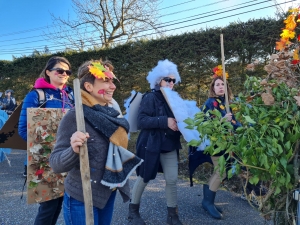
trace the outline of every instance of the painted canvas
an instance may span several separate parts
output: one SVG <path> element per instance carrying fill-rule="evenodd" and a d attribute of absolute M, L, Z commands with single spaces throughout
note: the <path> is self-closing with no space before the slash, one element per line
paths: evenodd
<path fill-rule="evenodd" d="M 67 173 L 55 174 L 49 164 L 49 158 L 55 144 L 57 131 L 59 123 L 68 110 L 49 108 L 27 108 L 27 154 L 28 158 L 27 175 L 27 200 L 28 204 L 43 202 L 63 196 L 64 190 L 64 180 Z"/>

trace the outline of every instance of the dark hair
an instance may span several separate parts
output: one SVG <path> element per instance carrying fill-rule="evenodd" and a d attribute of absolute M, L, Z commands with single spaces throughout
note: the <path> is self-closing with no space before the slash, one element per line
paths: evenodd
<path fill-rule="evenodd" d="M 213 79 L 210 85 L 208 97 L 218 97 L 215 92 L 214 89 L 215 82 L 218 80 L 220 80 L 224 81 L 222 77 L 217 77 Z M 227 81 L 226 83 L 227 85 L 228 99 L 233 99 L 233 95 L 228 83 Z"/>
<path fill-rule="evenodd" d="M 54 68 L 54 66 L 58 63 L 64 63 L 68 65 L 69 69 L 71 69 L 71 65 L 69 61 L 66 58 L 57 56 L 54 56 L 50 58 L 47 63 L 45 67 L 41 73 L 40 76 L 41 77 L 45 78 L 45 79 L 49 84 L 50 82 L 50 77 L 46 74 L 46 70 L 50 70 L 50 69 Z"/>
<path fill-rule="evenodd" d="M 100 63 L 104 66 L 105 65 L 104 62 L 103 63 L 101 59 L 99 60 L 92 60 L 84 62 L 79 68 L 78 71 L 78 77 L 80 81 L 80 88 L 85 91 L 88 92 L 85 88 L 84 85 L 85 82 L 90 82 L 88 83 L 94 84 L 95 78 L 96 80 L 95 76 L 90 73 L 88 66 L 92 64 L 94 62 Z"/>

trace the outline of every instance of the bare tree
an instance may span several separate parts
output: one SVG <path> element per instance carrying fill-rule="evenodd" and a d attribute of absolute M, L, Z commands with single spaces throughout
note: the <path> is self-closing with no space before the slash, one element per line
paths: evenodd
<path fill-rule="evenodd" d="M 55 26 L 49 34 L 44 34 L 54 42 L 54 43 L 78 49 L 79 50 L 109 47 L 118 43 L 124 43 L 140 35 L 144 32 L 148 30 L 148 32 L 160 32 L 155 25 L 159 24 L 158 17 L 158 10 L 157 8 L 161 1 L 162 0 L 72 0 L 72 6 L 77 18 L 76 20 L 64 19 L 51 14 Z"/>

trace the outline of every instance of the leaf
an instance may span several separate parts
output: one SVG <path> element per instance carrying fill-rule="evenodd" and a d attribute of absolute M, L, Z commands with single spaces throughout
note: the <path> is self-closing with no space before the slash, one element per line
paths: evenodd
<path fill-rule="evenodd" d="M 286 169 L 287 165 L 287 159 L 283 157 L 281 157 L 280 160 L 281 165 Z"/>
<path fill-rule="evenodd" d="M 246 122 L 253 124 L 257 124 L 256 123 L 253 119 L 252 120 L 250 116 L 244 116 L 243 114 L 244 119 L 245 117 Z"/>
<path fill-rule="evenodd" d="M 194 126 L 194 120 L 190 118 L 185 119 L 184 121 L 186 124 Z"/>
<path fill-rule="evenodd" d="M 220 173 L 221 174 L 223 174 L 225 170 L 225 167 L 226 161 L 224 157 L 224 155 L 223 155 L 219 157 L 218 162 Z"/>
<path fill-rule="evenodd" d="M 256 185 L 258 183 L 259 179 L 257 176 L 253 176 L 255 177 L 251 177 L 249 180 L 250 183 Z"/>
<path fill-rule="evenodd" d="M 188 144 L 188 145 L 196 147 L 200 145 L 200 141 L 196 140 L 192 139 L 194 140 L 191 140 Z"/>
<path fill-rule="evenodd" d="M 49 136 L 45 138 L 46 143 L 47 142 L 51 142 L 55 140 L 53 136 L 49 135 Z"/>
<path fill-rule="evenodd" d="M 209 110 L 210 112 L 210 114 L 214 115 L 218 118 L 221 119 L 222 117 L 221 112 L 219 110 L 213 109 L 215 110 Z"/>
<path fill-rule="evenodd" d="M 274 104 L 275 100 L 272 94 L 268 93 L 263 93 L 261 96 L 264 103 L 264 104 L 269 106 Z"/>
<path fill-rule="evenodd" d="M 277 186 L 274 194 L 275 195 L 279 194 L 281 191 L 280 187 Z"/>
<path fill-rule="evenodd" d="M 39 184 L 32 181 L 31 180 L 28 186 L 28 188 L 31 188 L 29 189 L 37 187 L 38 185 Z"/>
<path fill-rule="evenodd" d="M 284 144 L 285 149 L 288 150 L 291 148 L 291 143 L 292 142 L 288 141 Z"/>

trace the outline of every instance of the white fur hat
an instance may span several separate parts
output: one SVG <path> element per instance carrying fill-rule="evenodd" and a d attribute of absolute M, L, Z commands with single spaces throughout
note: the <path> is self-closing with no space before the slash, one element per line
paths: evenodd
<path fill-rule="evenodd" d="M 150 88 L 153 89 L 155 88 L 155 85 L 159 84 L 162 79 L 163 78 L 172 75 L 174 76 L 176 80 L 176 84 L 181 81 L 181 79 L 177 69 L 177 65 L 167 59 L 158 61 L 157 66 L 152 69 L 148 74 L 147 79 L 150 85 Z"/>

